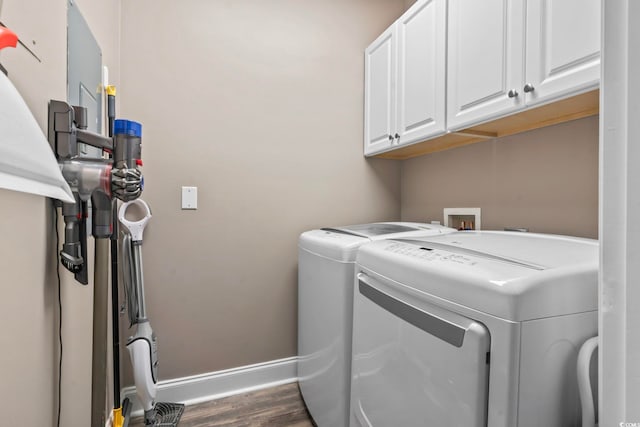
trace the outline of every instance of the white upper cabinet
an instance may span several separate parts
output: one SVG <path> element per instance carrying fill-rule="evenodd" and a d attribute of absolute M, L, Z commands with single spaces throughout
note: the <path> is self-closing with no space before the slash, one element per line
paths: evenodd
<path fill-rule="evenodd" d="M 396 103 L 396 47 L 395 28 L 392 26 L 367 48 L 365 52 L 365 140 L 364 151 L 365 155 L 382 151 L 390 147 L 394 141 L 395 127 Z"/>
<path fill-rule="evenodd" d="M 597 87 L 600 76 L 600 34 L 601 0 L 527 0 L 526 75 L 525 85 L 529 85 L 526 100 L 528 105 L 545 102 L 585 88 Z"/>
<path fill-rule="evenodd" d="M 600 74 L 600 14 L 601 0 L 456 0 L 449 0 L 447 123 L 450 130 L 456 130 L 492 120 L 529 106 L 544 103 L 598 86 Z"/>
<path fill-rule="evenodd" d="M 524 0 L 449 0 L 448 63 L 448 91 L 447 96 L 448 108 L 447 121 L 450 129 L 458 129 L 515 111 L 524 107 L 522 88 L 524 73 Z"/>
<path fill-rule="evenodd" d="M 365 155 L 376 154 L 394 147 L 406 145 L 446 133 L 445 91 L 446 71 L 446 0 L 418 0 L 405 14 L 365 50 Z"/>
<path fill-rule="evenodd" d="M 398 51 L 397 110 L 397 145 L 404 145 L 423 140 L 427 138 L 445 133 L 446 129 L 445 122 L 446 113 L 445 109 L 446 55 L 446 3 L 440 0 L 418 1 L 415 6 L 409 9 L 397 22 Z"/>
<path fill-rule="evenodd" d="M 598 113 L 597 89 L 600 78 L 601 0 L 418 0 L 366 50 L 365 73 L 365 112 L 364 155 L 380 155 L 391 158 L 405 158 L 475 142 L 499 135 L 507 135 Z M 441 136 L 437 141 L 420 143 Z M 512 120 L 497 120 L 512 115 Z M 533 114 L 528 111 L 532 106 L 537 109 Z M 567 102 L 557 102 L 568 98 L 573 98 Z"/>

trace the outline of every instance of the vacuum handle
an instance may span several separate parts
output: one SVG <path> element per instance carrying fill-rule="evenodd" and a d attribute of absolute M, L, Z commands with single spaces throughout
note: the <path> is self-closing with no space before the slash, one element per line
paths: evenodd
<path fill-rule="evenodd" d="M 143 240 L 143 232 L 146 225 L 152 216 L 151 211 L 147 203 L 141 199 L 137 199 L 122 204 L 118 212 L 118 218 L 121 224 L 126 228 L 127 228 L 134 242 L 139 242 Z M 141 219 L 137 221 L 130 221 L 125 218 L 126 212 L 129 206 L 136 204 L 143 208 L 145 212 L 145 216 Z"/>

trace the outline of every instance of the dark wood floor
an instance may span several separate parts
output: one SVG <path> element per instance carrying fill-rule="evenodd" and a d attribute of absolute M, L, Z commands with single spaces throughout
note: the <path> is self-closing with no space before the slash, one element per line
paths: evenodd
<path fill-rule="evenodd" d="M 312 427 L 313 425 L 304 405 L 296 382 L 281 386 L 238 395 L 186 407 L 186 408 L 178 427 L 207 427 L 212 426 L 223 427 Z M 129 427 L 144 427 L 142 418 L 136 418 L 129 423 Z"/>

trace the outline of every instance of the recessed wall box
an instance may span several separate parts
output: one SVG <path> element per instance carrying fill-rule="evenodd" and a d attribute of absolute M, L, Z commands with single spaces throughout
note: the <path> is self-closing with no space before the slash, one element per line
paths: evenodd
<path fill-rule="evenodd" d="M 481 230 L 481 208 L 444 208 L 444 225 L 453 228 L 460 230 Z"/>

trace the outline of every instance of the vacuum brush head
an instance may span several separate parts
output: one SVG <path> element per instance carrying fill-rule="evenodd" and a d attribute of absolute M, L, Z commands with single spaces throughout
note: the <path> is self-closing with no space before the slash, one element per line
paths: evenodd
<path fill-rule="evenodd" d="M 71 255 L 64 251 L 61 251 L 60 254 L 61 262 L 66 269 L 73 273 L 77 273 L 81 271 L 83 266 L 83 261 L 82 257 L 75 257 Z"/>
<path fill-rule="evenodd" d="M 151 419 L 147 418 L 147 414 L 145 414 L 145 424 L 156 427 L 176 427 L 178 424 L 184 411 L 185 405 L 183 404 L 163 402 L 159 402 L 155 404 L 153 411 L 154 413 Z"/>

